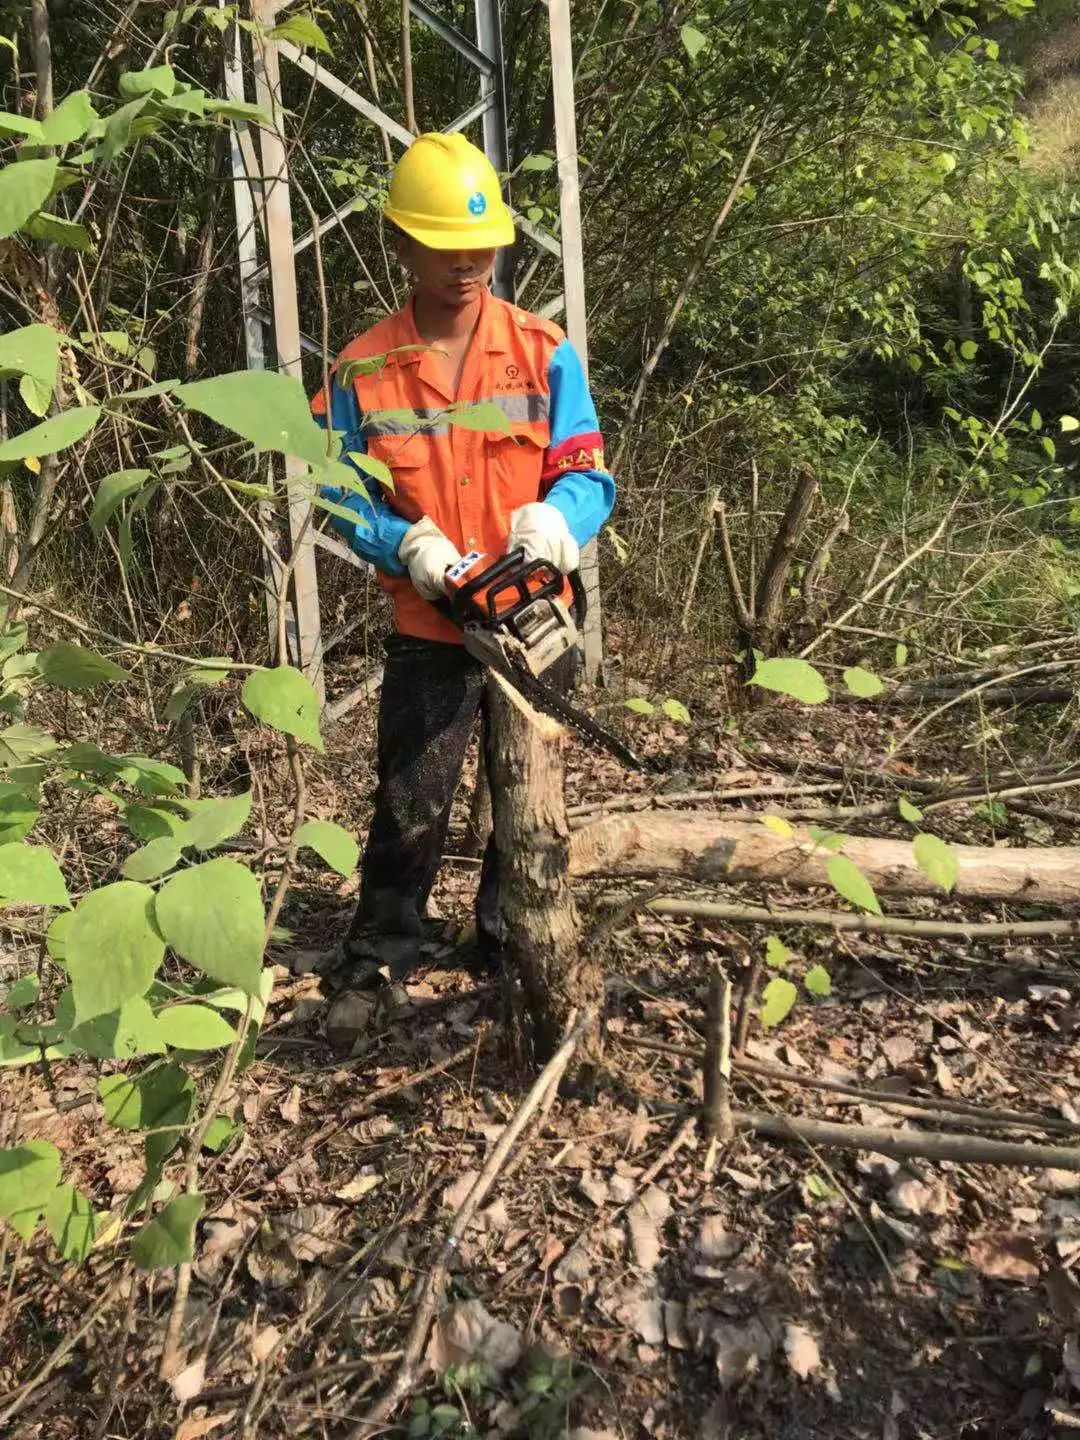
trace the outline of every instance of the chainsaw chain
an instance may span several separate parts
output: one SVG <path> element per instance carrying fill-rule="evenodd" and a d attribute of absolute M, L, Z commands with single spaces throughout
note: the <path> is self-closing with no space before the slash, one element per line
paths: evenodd
<path fill-rule="evenodd" d="M 552 717 L 569 725 L 593 749 L 601 749 L 629 768 L 645 774 L 654 768 L 652 764 L 635 753 L 617 736 L 527 671 L 520 670 L 511 664 L 494 666 L 486 655 L 483 661 L 488 668 L 495 669 L 532 704 Z"/>

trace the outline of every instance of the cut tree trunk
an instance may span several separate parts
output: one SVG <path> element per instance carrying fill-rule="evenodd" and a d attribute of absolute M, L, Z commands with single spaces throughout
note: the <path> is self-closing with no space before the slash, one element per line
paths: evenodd
<path fill-rule="evenodd" d="M 495 676 L 488 683 L 489 721 L 488 764 L 498 865 L 499 917 L 505 953 L 512 975 L 519 981 L 530 1023 L 533 1055 L 541 1063 L 556 1052 L 572 1012 L 598 1003 L 603 993 L 603 969 L 597 954 L 580 951 L 578 921 L 569 872 L 571 838 L 565 810 L 562 727 L 537 712 Z M 584 1055 L 589 1057 L 596 1037 L 586 1037 Z"/>
<path fill-rule="evenodd" d="M 599 874 L 640 875 L 675 874 L 700 881 L 726 879 L 777 883 L 798 888 L 830 887 L 827 868 L 831 855 L 800 828 L 790 837 L 775 835 L 758 821 L 737 821 L 713 812 L 657 812 L 606 817 L 575 832 L 569 845 L 571 875 L 581 878 Z M 1011 849 L 953 845 L 959 869 L 953 895 L 1055 905 L 1080 903 L 1080 847 Z M 880 893 L 942 895 L 942 890 L 917 866 L 910 841 L 849 836 L 842 849 Z"/>

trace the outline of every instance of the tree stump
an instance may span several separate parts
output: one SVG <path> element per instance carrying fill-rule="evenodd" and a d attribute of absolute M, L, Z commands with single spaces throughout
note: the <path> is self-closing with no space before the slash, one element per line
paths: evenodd
<path fill-rule="evenodd" d="M 562 726 L 537 712 L 506 684 L 495 677 L 488 681 L 489 720 L 488 763 L 498 867 L 499 913 L 505 954 L 512 977 L 519 984 L 529 1022 L 533 1058 L 544 1063 L 557 1049 L 571 1012 L 598 1001 L 603 994 L 603 969 L 596 953 L 582 953 L 579 944 L 579 925 L 569 874 L 570 832 L 565 812 Z M 585 1059 L 595 1057 L 595 1039 L 584 1050 Z"/>

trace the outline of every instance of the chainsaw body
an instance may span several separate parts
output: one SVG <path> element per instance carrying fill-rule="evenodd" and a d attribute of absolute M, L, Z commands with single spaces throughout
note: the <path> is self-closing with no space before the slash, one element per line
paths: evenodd
<path fill-rule="evenodd" d="M 465 633 L 467 649 L 493 668 L 511 667 L 539 677 L 578 643 L 578 625 L 562 597 L 565 581 L 561 573 L 544 560 L 527 561 L 520 550 L 493 560 L 477 551 L 467 554 L 446 573 L 446 591 L 452 616 Z M 581 582 L 570 579 L 577 600 Z"/>

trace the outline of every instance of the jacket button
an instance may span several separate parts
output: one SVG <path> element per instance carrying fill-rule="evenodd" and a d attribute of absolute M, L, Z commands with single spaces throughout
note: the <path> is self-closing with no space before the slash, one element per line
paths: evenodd
<path fill-rule="evenodd" d="M 466 476 L 461 479 L 461 483 L 462 487 L 467 486 L 471 483 L 470 477 Z"/>
<path fill-rule="evenodd" d="M 477 542 L 475 537 L 469 537 L 467 543 L 470 548 L 471 549 L 475 547 Z"/>

